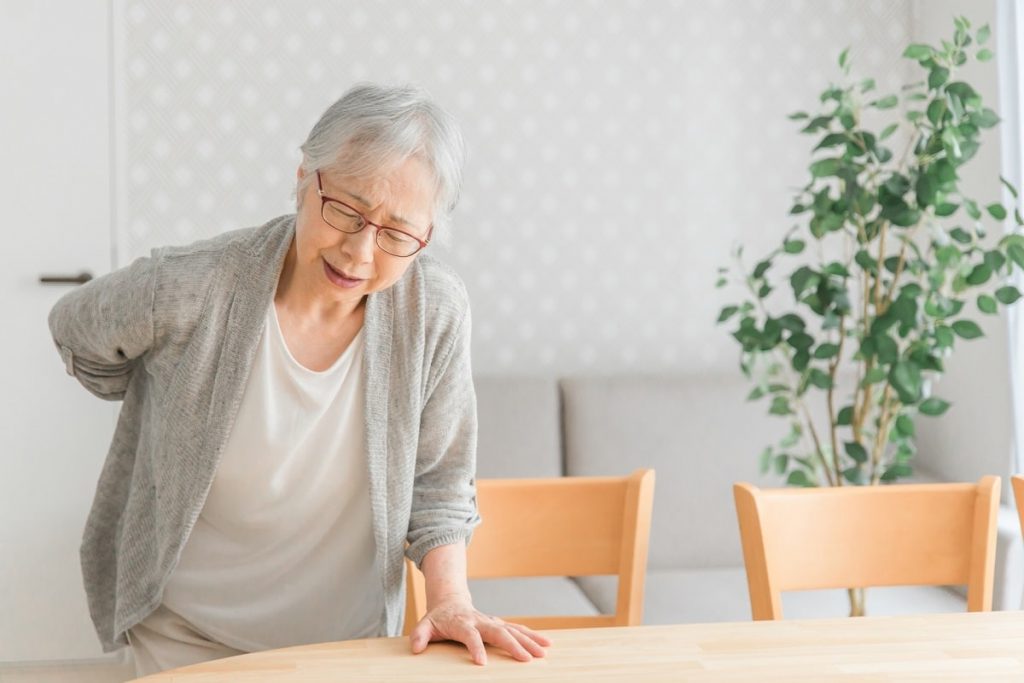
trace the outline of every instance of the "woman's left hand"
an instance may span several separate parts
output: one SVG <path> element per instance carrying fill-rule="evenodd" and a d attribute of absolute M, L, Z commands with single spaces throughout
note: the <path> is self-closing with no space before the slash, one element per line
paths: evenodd
<path fill-rule="evenodd" d="M 547 637 L 522 625 L 505 622 L 499 618 L 488 616 L 475 609 L 469 599 L 459 596 L 445 600 L 430 608 L 409 636 L 413 654 L 418 654 L 426 649 L 428 643 L 446 640 L 458 641 L 466 646 L 474 663 L 484 665 L 487 659 L 484 643 L 500 648 L 519 661 L 529 661 L 536 657 L 545 657 L 545 647 L 552 645 Z"/>

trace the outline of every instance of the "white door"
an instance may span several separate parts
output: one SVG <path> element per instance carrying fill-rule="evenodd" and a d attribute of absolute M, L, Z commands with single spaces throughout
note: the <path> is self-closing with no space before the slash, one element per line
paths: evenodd
<path fill-rule="evenodd" d="M 108 3 L 73 0 L 0 2 L 0 81 L 5 92 L 0 110 L 0 213 L 3 217 L 0 262 L 0 662 L 92 658 L 102 654 L 88 615 L 78 561 L 80 535 L 120 404 L 95 399 L 66 374 L 48 333 L 46 318 L 51 305 L 74 284 L 42 285 L 40 275 L 102 274 L 111 268 L 110 39 Z"/>

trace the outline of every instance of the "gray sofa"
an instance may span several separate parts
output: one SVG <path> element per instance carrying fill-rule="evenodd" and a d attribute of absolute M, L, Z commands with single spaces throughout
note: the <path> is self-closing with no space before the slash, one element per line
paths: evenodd
<path fill-rule="evenodd" d="M 644 624 L 738 621 L 751 619 L 731 486 L 740 479 L 764 486 L 781 486 L 779 479 L 758 474 L 758 454 L 787 428 L 783 420 L 765 415 L 765 405 L 744 401 L 749 388 L 739 375 L 544 378 L 476 377 L 479 416 L 478 477 L 521 477 L 625 475 L 640 467 L 654 467 L 657 476 L 644 609 Z M 479 609 L 497 614 L 589 614 L 614 612 L 615 577 L 580 577 L 473 581 L 471 587 Z M 963 611 L 967 605 L 961 589 L 940 587 L 871 588 L 866 595 L 869 615 Z M 1021 539 L 1015 511 L 1005 506 L 1001 511 L 994 609 L 1020 609 L 1022 587 Z M 786 617 L 844 616 L 848 609 L 845 590 L 785 593 L 783 599 Z M 928 456 L 920 455 L 916 464 L 922 480 L 943 480 L 942 471 L 927 472 Z"/>

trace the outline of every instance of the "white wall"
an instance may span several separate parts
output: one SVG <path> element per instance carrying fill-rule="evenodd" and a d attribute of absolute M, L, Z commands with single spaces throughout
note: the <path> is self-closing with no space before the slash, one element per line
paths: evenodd
<path fill-rule="evenodd" d="M 716 271 L 740 239 L 752 255 L 764 250 L 788 227 L 792 189 L 806 182 L 810 141 L 785 115 L 812 105 L 831 80 L 841 76 L 835 58 L 849 44 L 858 72 L 876 75 L 883 90 L 898 87 L 908 63 L 899 56 L 910 35 L 910 2 L 718 0 L 701 2 L 616 0 L 560 3 L 537 1 L 411 3 L 398 0 L 336 4 L 321 1 L 289 4 L 268 0 L 229 4 L 193 1 L 127 0 L 116 5 L 115 24 L 121 34 L 116 71 L 120 89 L 119 258 L 122 263 L 154 246 L 261 222 L 288 209 L 298 146 L 322 109 L 357 80 L 415 81 L 427 87 L 463 121 L 471 153 L 464 199 L 458 212 L 454 246 L 445 254 L 465 278 L 474 305 L 474 364 L 481 373 L 541 373 L 734 369 L 737 349 L 724 330 L 713 325 L 721 299 L 713 287 Z"/>

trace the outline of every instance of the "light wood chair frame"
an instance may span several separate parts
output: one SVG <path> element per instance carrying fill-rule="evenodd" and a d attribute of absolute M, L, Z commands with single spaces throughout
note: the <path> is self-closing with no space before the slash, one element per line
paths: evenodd
<path fill-rule="evenodd" d="M 992 606 L 1000 478 L 989 475 L 974 483 L 892 485 L 794 489 L 761 489 L 745 482 L 733 485 L 753 620 L 782 619 L 781 596 L 782 591 L 905 585 L 967 585 L 967 611 L 990 611 Z"/>
<path fill-rule="evenodd" d="M 1020 475 L 1013 475 L 1011 478 L 1011 485 L 1013 492 L 1019 520 L 1022 531 L 1022 535 L 1024 535 L 1024 476 Z"/>
<path fill-rule="evenodd" d="M 626 477 L 563 477 L 532 479 L 482 479 L 477 481 L 477 498 L 482 520 L 467 549 L 467 578 L 618 575 L 616 611 L 613 615 L 545 616 L 495 615 L 537 629 L 549 629 L 636 625 L 641 624 L 645 574 L 648 554 L 655 476 L 653 469 L 641 469 Z M 426 612 L 425 578 L 413 563 L 406 559 L 406 609 L 404 631 L 407 635 Z"/>

